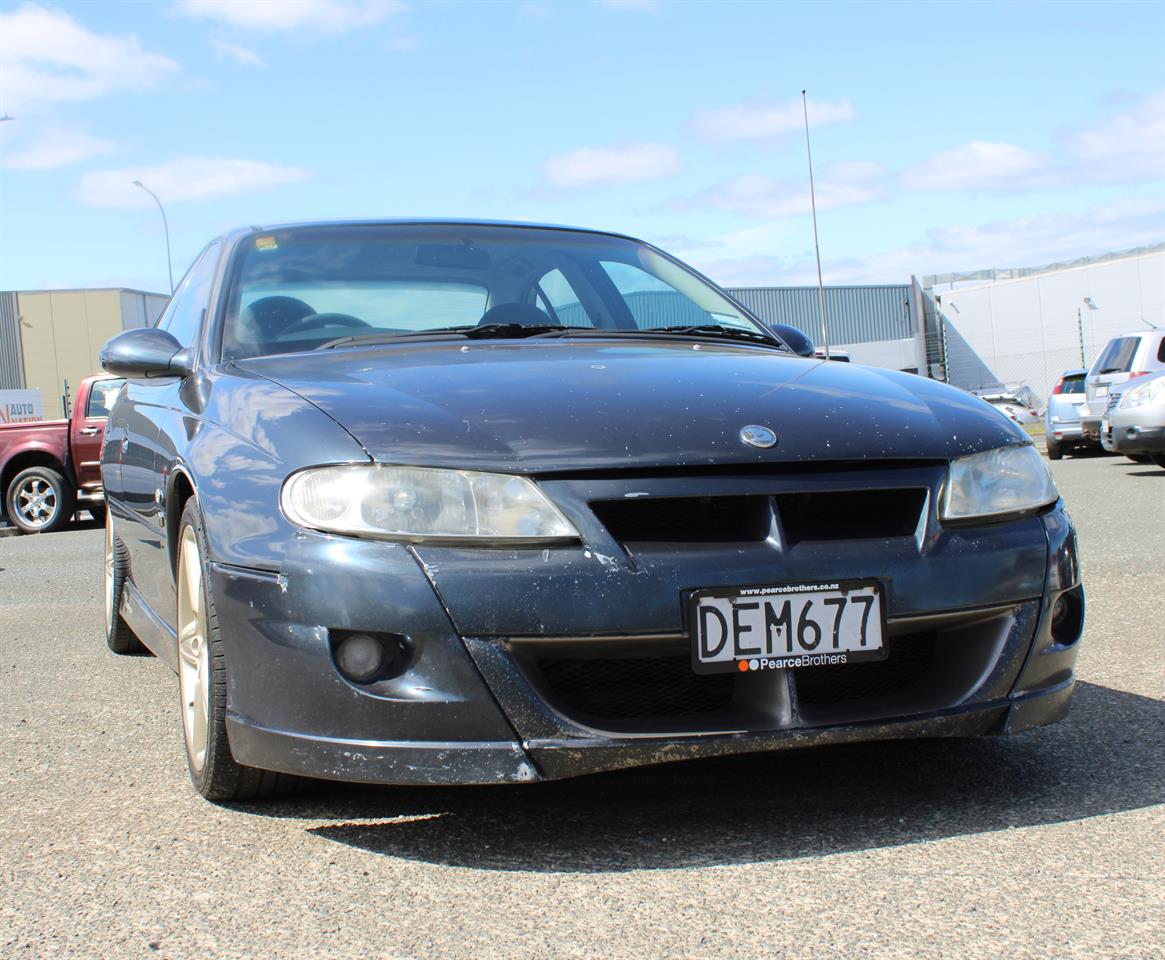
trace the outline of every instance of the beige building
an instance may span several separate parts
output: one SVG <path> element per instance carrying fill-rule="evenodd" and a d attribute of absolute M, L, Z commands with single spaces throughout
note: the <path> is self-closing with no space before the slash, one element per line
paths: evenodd
<path fill-rule="evenodd" d="M 40 390 L 46 420 L 66 416 L 65 406 L 82 379 L 99 370 L 98 356 L 101 347 L 109 337 L 125 329 L 154 324 L 169 298 L 164 295 L 125 289 L 88 289 L 17 292 L 0 292 L 0 390 Z"/>

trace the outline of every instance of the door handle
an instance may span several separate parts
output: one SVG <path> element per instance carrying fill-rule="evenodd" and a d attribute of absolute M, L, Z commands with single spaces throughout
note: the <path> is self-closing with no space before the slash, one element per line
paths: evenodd
<path fill-rule="evenodd" d="M 94 436 L 100 432 L 100 428 L 96 427 L 87 427 L 89 428 L 84 428 L 80 431 L 81 435 L 86 436 Z"/>

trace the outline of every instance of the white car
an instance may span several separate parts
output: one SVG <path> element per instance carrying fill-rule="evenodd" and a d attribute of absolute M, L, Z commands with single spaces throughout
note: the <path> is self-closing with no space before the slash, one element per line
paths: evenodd
<path fill-rule="evenodd" d="M 1082 433 L 1086 440 L 1099 441 L 1101 434 L 1101 420 L 1107 410 L 1110 394 L 1125 390 L 1125 384 L 1134 378 L 1165 371 L 1165 330 L 1155 328 L 1121 335 L 1110 340 L 1094 361 L 1086 378 L 1086 401 L 1080 410 Z"/>

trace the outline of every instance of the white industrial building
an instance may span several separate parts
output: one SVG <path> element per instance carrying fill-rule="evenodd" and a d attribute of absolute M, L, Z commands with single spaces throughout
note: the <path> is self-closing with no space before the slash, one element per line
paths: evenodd
<path fill-rule="evenodd" d="M 1165 244 L 1034 268 L 925 277 L 928 330 L 940 340 L 946 380 L 972 391 L 1003 385 L 1016 391 L 1028 387 L 1037 401 L 1045 400 L 1056 379 L 1067 369 L 1089 366 L 1110 338 L 1129 332 L 1165 327 Z"/>

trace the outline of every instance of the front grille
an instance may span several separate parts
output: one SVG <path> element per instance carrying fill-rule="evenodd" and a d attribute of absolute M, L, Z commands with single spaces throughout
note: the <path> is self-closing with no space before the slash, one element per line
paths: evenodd
<path fill-rule="evenodd" d="M 786 542 L 790 546 L 806 541 L 828 541 L 858 539 L 876 539 L 911 536 L 915 533 L 926 496 L 925 489 L 891 489 L 793 493 L 776 495 L 775 500 Z"/>
<path fill-rule="evenodd" d="M 1120 401 L 1121 395 L 1120 393 L 1114 393 L 1109 396 L 1106 407 L 1106 413 L 1111 413 Z"/>
<path fill-rule="evenodd" d="M 544 658 L 537 661 L 546 694 L 564 713 L 584 719 L 631 721 L 690 717 L 714 713 L 727 707 L 732 702 L 736 677 L 732 674 L 696 675 L 687 656 L 667 656 L 652 658 Z"/>
<path fill-rule="evenodd" d="M 714 496 L 691 498 L 666 497 L 620 500 L 596 501 L 591 504 L 591 509 L 618 542 L 708 543 L 760 542 L 768 538 L 771 528 L 771 509 L 768 496 Z"/>
<path fill-rule="evenodd" d="M 873 700 L 905 691 L 923 681 L 927 676 L 935 660 L 936 638 L 934 632 L 888 638 L 887 643 L 887 659 L 834 666 L 801 668 L 793 672 L 799 705 L 804 708 Z"/>

